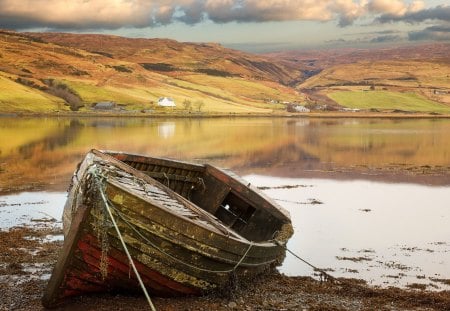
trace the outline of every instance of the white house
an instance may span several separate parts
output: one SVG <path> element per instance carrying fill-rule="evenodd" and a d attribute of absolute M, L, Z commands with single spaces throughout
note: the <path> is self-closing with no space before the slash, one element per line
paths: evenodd
<path fill-rule="evenodd" d="M 165 107 L 176 107 L 175 101 L 171 98 L 167 97 L 162 97 L 158 99 L 158 106 Z"/>
<path fill-rule="evenodd" d="M 310 112 L 310 109 L 309 109 L 304 106 L 300 105 L 295 105 L 294 108 L 295 111 L 298 112 Z"/>

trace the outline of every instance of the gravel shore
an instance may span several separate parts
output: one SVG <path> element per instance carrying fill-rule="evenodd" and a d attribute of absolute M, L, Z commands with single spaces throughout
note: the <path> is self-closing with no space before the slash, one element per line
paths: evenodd
<path fill-rule="evenodd" d="M 450 291 L 433 292 L 420 289 L 378 288 L 370 287 L 362 281 L 354 279 L 339 279 L 334 282 L 321 282 L 310 277 L 287 277 L 274 271 L 260 277 L 251 284 L 240 284 L 238 279 L 235 289 L 223 293 L 198 297 L 170 298 L 153 298 L 157 310 L 301 310 L 450 310 Z M 60 228 L 50 226 L 46 228 L 35 229 L 27 227 L 16 227 L 6 231 L 0 231 L 0 310 L 43 310 L 40 300 L 58 253 L 62 245 L 62 240 L 51 238 L 61 235 Z M 148 305 L 142 295 L 124 295 L 111 293 L 107 294 L 79 297 L 67 302 L 62 310 L 148 310 Z"/>

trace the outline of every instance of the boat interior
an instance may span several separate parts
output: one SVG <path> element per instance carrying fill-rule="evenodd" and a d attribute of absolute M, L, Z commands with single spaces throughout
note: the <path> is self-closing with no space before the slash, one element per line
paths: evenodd
<path fill-rule="evenodd" d="M 226 226 L 250 241 L 259 242 L 270 240 L 281 230 L 283 224 L 290 222 L 289 218 L 270 202 L 258 193 L 250 188 L 239 177 L 228 171 L 224 171 L 208 164 L 202 165 L 172 160 L 119 153 L 108 152 L 108 154 L 155 179 L 217 218 Z"/>

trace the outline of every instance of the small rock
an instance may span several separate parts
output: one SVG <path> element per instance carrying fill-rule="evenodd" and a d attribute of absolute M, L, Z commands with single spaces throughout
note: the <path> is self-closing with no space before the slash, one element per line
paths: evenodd
<path fill-rule="evenodd" d="M 232 301 L 228 303 L 228 307 L 231 308 L 236 308 L 237 307 L 237 303 L 233 301 Z"/>

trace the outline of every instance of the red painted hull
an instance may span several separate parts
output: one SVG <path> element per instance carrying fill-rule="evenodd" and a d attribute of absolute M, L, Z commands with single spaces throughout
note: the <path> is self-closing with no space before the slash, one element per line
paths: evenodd
<path fill-rule="evenodd" d="M 74 256 L 74 261 L 77 261 L 72 269 L 66 271 L 64 290 L 60 298 L 63 299 L 70 296 L 96 292 L 101 292 L 113 290 L 127 291 L 131 292 L 140 290 L 137 280 L 129 264 L 128 259 L 125 253 L 117 249 L 109 247 L 106 261 L 108 262 L 106 278 L 103 279 L 100 269 L 102 251 L 97 238 L 90 234 L 87 234 L 82 237 L 78 241 Z M 134 260 L 135 265 L 148 291 L 154 295 L 161 296 L 198 295 L 202 292 L 193 288 L 188 287 L 169 279 L 156 271 L 139 262 Z"/>

